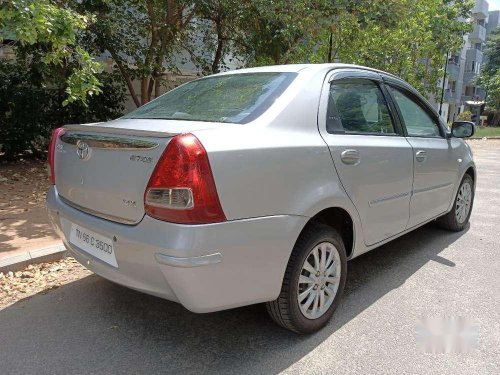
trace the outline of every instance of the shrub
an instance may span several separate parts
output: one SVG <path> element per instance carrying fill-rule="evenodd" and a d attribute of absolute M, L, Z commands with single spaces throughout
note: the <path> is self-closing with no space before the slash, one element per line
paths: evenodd
<path fill-rule="evenodd" d="M 51 81 L 56 83 L 47 83 L 46 75 L 34 65 L 30 66 L 24 63 L 8 61 L 0 61 L 0 156 L 3 152 L 3 158 L 11 160 L 15 159 L 22 155 L 30 154 L 39 157 L 45 154 L 48 142 L 52 129 L 65 124 L 103 121 L 119 117 L 124 109 L 123 104 L 125 100 L 125 89 L 119 77 L 110 73 L 100 73 L 99 78 L 102 83 L 102 93 L 98 96 L 90 97 L 87 106 L 78 102 L 63 106 L 62 102 L 66 97 L 63 76 L 59 80 L 52 77 Z"/>
<path fill-rule="evenodd" d="M 464 111 L 457 116 L 456 120 L 459 121 L 471 121 L 472 115 L 473 114 L 469 111 Z"/>

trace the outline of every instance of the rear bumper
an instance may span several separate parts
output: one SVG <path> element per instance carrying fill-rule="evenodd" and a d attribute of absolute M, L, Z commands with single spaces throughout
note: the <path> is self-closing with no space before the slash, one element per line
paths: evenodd
<path fill-rule="evenodd" d="M 292 249 L 299 233 L 307 221 L 306 217 L 284 215 L 238 220 L 206 225 L 181 225 L 164 222 L 145 216 L 141 222 L 133 226 L 116 223 L 96 217 L 73 208 L 60 199 L 54 186 L 50 188 L 47 198 L 47 207 L 53 227 L 75 259 L 97 274 L 112 281 L 134 289 L 180 303 L 192 312 L 207 312 L 267 301 L 274 300 L 279 294 L 285 269 Z M 70 243 L 69 238 L 72 222 L 109 238 L 116 237 L 114 248 L 119 269 L 110 266 Z"/>

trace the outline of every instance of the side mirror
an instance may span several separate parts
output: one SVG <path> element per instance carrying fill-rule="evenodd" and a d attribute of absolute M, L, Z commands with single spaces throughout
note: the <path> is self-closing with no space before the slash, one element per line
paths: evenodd
<path fill-rule="evenodd" d="M 460 138 L 468 138 L 473 136 L 475 132 L 475 127 L 473 122 L 465 121 L 459 121 L 453 123 L 451 129 L 451 133 L 453 137 Z"/>

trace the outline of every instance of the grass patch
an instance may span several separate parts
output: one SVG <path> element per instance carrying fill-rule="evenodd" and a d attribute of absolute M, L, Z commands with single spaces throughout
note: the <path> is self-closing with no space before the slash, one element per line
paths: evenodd
<path fill-rule="evenodd" d="M 494 137 L 500 137 L 500 127 L 477 127 L 474 135 L 473 138 Z"/>

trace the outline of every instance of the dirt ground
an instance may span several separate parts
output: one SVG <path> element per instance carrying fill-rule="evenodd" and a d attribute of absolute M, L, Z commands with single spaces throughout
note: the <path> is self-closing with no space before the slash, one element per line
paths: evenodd
<path fill-rule="evenodd" d="M 34 265 L 30 265 L 22 271 L 14 272 L 0 273 L 0 311 L 16 302 L 24 300 L 40 292 L 46 293 L 50 290 L 92 274 L 92 272 L 86 269 L 73 258 L 69 257 L 56 262 L 46 263 L 42 263 Z"/>
<path fill-rule="evenodd" d="M 44 205 L 46 195 L 49 185 L 46 161 L 21 161 L 14 163 L 6 163 L 0 164 L 0 259 L 11 256 L 20 251 L 26 251 L 44 248 L 54 245 L 60 242 L 51 229 Z"/>

